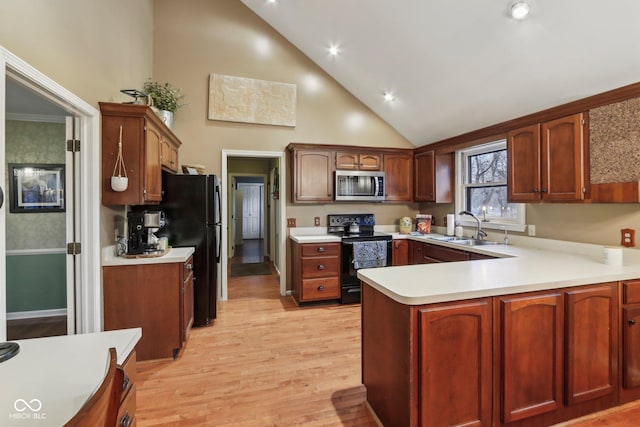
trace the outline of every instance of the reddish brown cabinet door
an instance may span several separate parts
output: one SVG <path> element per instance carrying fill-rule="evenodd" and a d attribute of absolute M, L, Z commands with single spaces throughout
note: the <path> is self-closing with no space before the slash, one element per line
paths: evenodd
<path fill-rule="evenodd" d="M 405 265 L 409 264 L 409 248 L 408 241 L 403 239 L 397 239 L 392 241 L 392 266 L 398 266 Z"/>
<path fill-rule="evenodd" d="M 584 114 L 577 114 L 571 116 L 543 123 L 541 127 L 542 184 L 543 194 L 542 199 L 560 201 L 570 201 L 583 200 L 585 196 L 588 171 L 585 166 L 585 159 L 588 155 L 585 148 L 584 127 Z"/>
<path fill-rule="evenodd" d="M 540 200 L 541 183 L 540 174 L 540 126 L 537 124 L 509 132 L 507 138 L 507 151 L 508 155 L 507 170 L 507 184 L 508 200 L 511 202 L 516 202 L 535 201 Z"/>
<path fill-rule="evenodd" d="M 409 153 L 386 153 L 383 158 L 383 162 L 385 174 L 385 185 L 386 201 L 413 201 L 413 156 Z"/>
<path fill-rule="evenodd" d="M 158 202 L 162 200 L 162 184 L 161 171 L 162 165 L 161 154 L 162 138 L 159 130 L 149 122 L 146 122 L 145 154 L 144 157 L 146 163 L 144 171 L 144 183 L 143 196 L 145 202 Z"/>
<path fill-rule="evenodd" d="M 633 305 L 622 309 L 623 317 L 623 334 L 623 385 L 625 389 L 632 389 L 640 386 L 640 305 Z"/>
<path fill-rule="evenodd" d="M 435 155 L 434 151 L 428 151 L 422 153 L 416 154 L 414 158 L 414 168 L 415 182 L 414 187 L 415 195 L 414 199 L 417 201 L 431 202 L 435 201 Z"/>
<path fill-rule="evenodd" d="M 333 200 L 333 152 L 326 150 L 296 150 L 294 154 L 294 162 L 293 169 L 295 178 L 294 183 L 293 202 L 329 202 Z"/>
<path fill-rule="evenodd" d="M 525 294 L 496 298 L 496 305 L 493 309 L 499 314 L 499 337 L 497 349 L 499 349 L 499 365 L 502 373 L 500 377 L 499 398 L 500 418 L 503 423 L 516 421 L 556 410 L 562 405 L 563 375 L 562 363 L 563 357 L 563 313 L 562 296 L 560 292 Z"/>
<path fill-rule="evenodd" d="M 618 354 L 618 314 L 617 283 L 606 283 L 567 291 L 565 295 L 566 307 L 565 313 L 566 333 L 566 356 L 565 365 L 566 381 L 565 388 L 567 405 L 575 404 L 614 393 L 617 389 L 618 384 L 616 371 Z"/>
<path fill-rule="evenodd" d="M 188 261 L 183 264 L 182 276 L 183 280 L 182 297 L 182 340 L 185 341 L 193 324 L 194 316 L 194 288 L 193 265 L 193 258 L 191 257 Z"/>
<path fill-rule="evenodd" d="M 491 308 L 489 300 L 477 300 L 430 307 L 419 310 L 420 347 L 419 355 L 420 375 L 419 396 L 420 426 L 491 426 L 492 395 L 491 390 L 492 364 L 491 359 L 492 353 Z"/>

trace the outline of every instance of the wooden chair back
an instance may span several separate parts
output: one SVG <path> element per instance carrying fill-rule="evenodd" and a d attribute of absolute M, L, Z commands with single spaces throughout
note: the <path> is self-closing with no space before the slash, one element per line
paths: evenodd
<path fill-rule="evenodd" d="M 123 370 L 117 366 L 117 356 L 115 348 L 109 348 L 109 361 L 107 373 L 103 381 L 97 390 L 70 421 L 65 424 L 65 427 L 115 427 L 121 398 L 124 375 Z"/>

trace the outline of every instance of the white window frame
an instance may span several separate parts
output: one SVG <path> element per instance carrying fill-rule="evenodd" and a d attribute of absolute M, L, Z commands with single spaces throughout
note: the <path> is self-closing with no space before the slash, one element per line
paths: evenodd
<path fill-rule="evenodd" d="M 456 190 L 455 205 L 456 219 L 460 225 L 468 227 L 476 227 L 477 223 L 473 218 L 465 215 L 459 215 L 458 213 L 466 209 L 466 182 L 468 162 L 467 160 L 469 156 L 506 149 L 506 139 L 475 146 L 456 151 Z M 482 222 L 482 228 L 487 229 L 504 230 L 524 232 L 526 227 L 526 205 L 522 203 L 514 203 L 517 207 L 517 220 L 511 220 L 491 218 Z"/>

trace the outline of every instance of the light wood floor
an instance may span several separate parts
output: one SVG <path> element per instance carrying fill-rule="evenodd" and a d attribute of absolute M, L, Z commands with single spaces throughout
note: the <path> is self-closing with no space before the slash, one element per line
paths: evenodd
<path fill-rule="evenodd" d="M 360 382 L 360 316 L 359 305 L 338 306 L 334 305 L 299 308 L 287 297 L 279 297 L 277 277 L 271 276 L 232 277 L 229 282 L 229 301 L 220 304 L 218 317 L 213 326 L 193 329 L 184 350 L 177 360 L 139 362 L 137 412 L 138 426 L 245 426 L 249 427 L 286 426 L 346 426 L 375 427 L 376 423 L 365 407 L 365 391 Z M 640 404 L 636 403 L 565 424 L 574 427 L 620 427 L 640 425 Z"/>

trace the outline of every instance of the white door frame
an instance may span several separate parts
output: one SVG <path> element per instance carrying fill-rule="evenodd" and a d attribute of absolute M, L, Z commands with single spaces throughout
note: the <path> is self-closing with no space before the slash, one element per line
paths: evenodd
<path fill-rule="evenodd" d="M 79 179 L 79 193 L 83 195 L 79 202 L 80 221 L 79 226 L 80 233 L 79 240 L 82 250 L 76 265 L 76 281 L 75 304 L 76 318 L 75 333 L 95 332 L 102 330 L 102 308 L 100 242 L 100 169 L 100 116 L 99 111 L 7 50 L 0 46 L 0 121 L 0 176 L 5 176 L 5 162 L 6 78 L 8 72 L 13 79 L 20 81 L 72 115 L 80 119 L 79 133 L 81 142 Z M 0 341 L 6 340 L 6 277 L 0 277 Z M 0 271 L 6 272 L 6 243 L 4 237 L 0 241 Z M 0 235 L 5 237 L 6 212 L 7 200 L 0 210 Z"/>
<path fill-rule="evenodd" d="M 286 230 L 286 200 L 284 196 L 285 192 L 281 190 L 286 188 L 286 161 L 285 152 L 265 151 L 233 150 L 228 150 L 222 149 L 222 173 L 221 180 L 222 228 L 221 279 L 220 293 L 218 296 L 219 300 L 226 301 L 228 297 L 227 268 L 228 268 L 228 230 L 229 228 L 227 212 L 229 178 L 228 165 L 228 157 L 279 158 L 279 163 L 280 177 L 279 188 L 281 188 L 279 202 L 281 214 L 281 230 Z M 286 266 L 282 264 L 286 262 L 286 238 L 282 233 L 278 242 L 276 242 L 280 249 L 280 265 L 276 265 L 276 269 L 280 272 L 280 295 L 286 296 Z"/>

